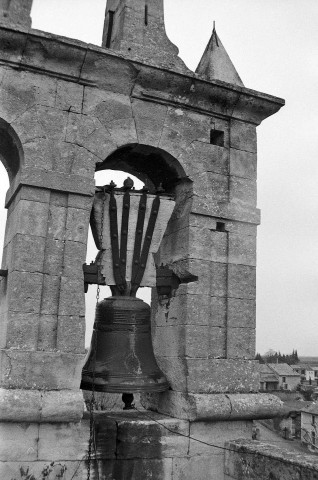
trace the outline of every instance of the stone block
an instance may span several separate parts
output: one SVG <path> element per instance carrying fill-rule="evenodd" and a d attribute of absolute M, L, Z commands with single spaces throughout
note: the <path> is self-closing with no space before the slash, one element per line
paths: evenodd
<path fill-rule="evenodd" d="M 215 455 L 210 453 L 203 455 L 198 455 L 194 457 L 176 458 L 173 459 L 173 480 L 223 480 L 224 464 L 224 455 Z"/>
<path fill-rule="evenodd" d="M 83 282 L 83 263 L 85 263 L 86 255 L 86 244 L 75 241 L 65 241 L 64 260 L 64 267 L 63 271 L 65 276 L 72 277 L 80 278 Z"/>
<path fill-rule="evenodd" d="M 45 246 L 45 255 L 43 271 L 44 274 L 55 275 L 61 275 L 63 271 L 63 261 L 64 257 L 65 241 L 60 239 L 52 238 L 47 238 Z"/>
<path fill-rule="evenodd" d="M 202 213 L 204 212 L 213 216 L 218 216 L 220 215 L 215 215 L 211 212 L 211 208 L 219 205 L 220 203 L 229 201 L 229 176 L 206 172 L 196 174 L 192 179 L 193 181 L 193 193 L 194 197 L 193 201 L 192 212 L 197 213 Z M 198 212 L 199 206 L 202 210 Z"/>
<path fill-rule="evenodd" d="M 80 384 L 81 372 L 84 356 L 77 354 L 73 354 L 46 352 L 38 352 L 15 350 L 1 350 L 1 382 L 3 388 L 24 389 L 31 389 L 73 390 L 78 389 Z"/>
<path fill-rule="evenodd" d="M 12 123 L 12 126 L 19 137 L 22 144 L 26 144 L 40 138 L 45 138 L 53 140 L 56 142 L 64 140 L 65 132 L 67 123 L 68 113 L 50 107 L 39 105 L 37 105 L 32 107 L 21 115 L 21 116 Z"/>
<path fill-rule="evenodd" d="M 21 200 L 26 200 L 38 202 L 43 203 L 50 203 L 50 191 L 44 188 L 29 186 L 21 184 L 20 183 L 19 188 L 11 202 L 9 206 L 7 206 L 8 210 L 8 214 L 10 215 Z"/>
<path fill-rule="evenodd" d="M 57 81 L 56 90 L 55 107 L 59 109 L 71 112 L 82 113 L 82 107 L 84 91 L 84 87 L 80 84 L 66 81 L 59 79 Z"/>
<path fill-rule="evenodd" d="M 83 147 L 78 145 L 66 142 L 60 143 L 61 155 L 61 161 L 64 161 L 69 167 L 70 173 L 85 177 L 91 180 L 94 176 L 96 164 L 100 159 Z M 80 208 L 76 205 L 71 205 L 78 208 Z"/>
<path fill-rule="evenodd" d="M 43 283 L 41 301 L 41 314 L 46 315 L 56 315 L 58 311 L 59 304 L 60 288 L 61 281 L 60 276 L 44 275 L 43 278 Z"/>
<path fill-rule="evenodd" d="M 44 138 L 36 137 L 27 141 L 23 146 L 25 162 L 25 166 L 32 168 L 41 169 L 45 171 L 48 170 L 55 170 L 56 165 L 60 164 L 60 156 L 61 154 L 59 146 L 55 140 L 48 138 Z M 68 167 L 61 170 L 69 173 Z"/>
<path fill-rule="evenodd" d="M 230 140 L 230 147 L 234 149 L 241 150 L 253 153 L 256 153 L 257 149 L 256 127 L 254 125 L 237 120 L 231 119 Z"/>
<path fill-rule="evenodd" d="M 28 66 L 66 75 L 67 77 L 72 76 L 78 78 L 80 74 L 84 59 L 86 55 L 86 49 L 80 48 L 70 48 L 71 45 L 77 42 L 73 40 L 68 42 L 64 37 L 63 40 L 52 37 L 46 33 L 38 32 L 36 34 L 28 35 L 28 37 L 22 59 L 23 63 Z"/>
<path fill-rule="evenodd" d="M 42 289 L 43 275 L 38 273 L 34 273 L 15 271 L 9 274 L 7 282 L 8 288 L 7 293 L 8 308 L 10 312 L 33 313 L 39 313 L 40 311 Z"/>
<path fill-rule="evenodd" d="M 228 298 L 228 326 L 231 328 L 236 327 L 255 328 L 256 316 L 256 304 L 255 300 L 251 300 L 235 298 Z"/>
<path fill-rule="evenodd" d="M 257 189 L 256 180 L 247 179 L 239 177 L 233 176 L 229 176 L 229 191 L 230 195 L 229 198 L 231 202 L 239 206 L 256 207 L 257 201 Z"/>
<path fill-rule="evenodd" d="M 65 207 L 65 209 L 68 205 L 68 193 L 53 191 L 51 191 L 50 198 L 50 205 L 52 206 Z"/>
<path fill-rule="evenodd" d="M 227 358 L 232 359 L 236 358 L 245 359 L 251 360 L 255 358 L 256 333 L 254 328 L 243 328 L 238 327 L 234 328 L 228 328 L 227 333 Z"/>
<path fill-rule="evenodd" d="M 37 349 L 46 351 L 49 350 L 56 350 L 57 346 L 57 315 L 45 315 L 41 314 L 39 318 L 38 338 Z"/>
<path fill-rule="evenodd" d="M 229 264 L 228 269 L 228 296 L 241 299 L 249 299 L 254 300 L 256 293 L 256 270 L 254 266 L 239 265 Z"/>
<path fill-rule="evenodd" d="M 99 49 L 95 46 L 87 46 L 85 60 L 81 69 L 80 79 L 84 81 L 88 81 L 89 84 L 94 85 L 99 89 L 129 96 L 130 95 L 135 84 L 136 78 L 139 72 L 132 62 L 127 62 L 126 59 L 111 55 L 105 54 L 105 49 Z"/>
<path fill-rule="evenodd" d="M 252 236 L 256 237 L 257 235 L 257 225 L 256 225 L 252 223 L 245 223 L 231 220 L 226 222 L 226 229 L 229 233 L 237 235 L 248 236 Z"/>
<path fill-rule="evenodd" d="M 139 143 L 147 145 L 151 145 L 157 147 L 159 144 L 164 124 L 168 109 L 166 105 L 139 100 L 134 98 L 132 101 L 132 109 L 136 126 L 137 134 Z"/>
<path fill-rule="evenodd" d="M 132 143 L 138 143 L 138 141 L 135 122 L 133 118 L 124 119 L 114 120 L 107 126 L 107 131 L 109 131 L 111 135 L 112 141 L 120 147 L 120 146 Z"/>
<path fill-rule="evenodd" d="M 69 277 L 65 277 L 61 277 L 60 293 L 60 297 L 58 309 L 59 316 L 85 316 L 85 296 L 83 288 L 83 278 Z"/>
<path fill-rule="evenodd" d="M 256 266 L 256 236 L 237 235 L 233 234 L 229 234 L 228 259 L 229 263 Z"/>
<path fill-rule="evenodd" d="M 95 411 L 94 420 L 94 433 L 96 440 L 96 450 L 93 454 L 93 457 L 97 459 L 103 459 L 104 461 L 107 459 L 115 459 L 117 452 L 117 438 L 118 426 L 116 420 L 111 416 L 110 418 L 106 416 L 104 412 L 100 414 Z M 89 423 L 88 414 L 84 414 L 84 423 Z"/>
<path fill-rule="evenodd" d="M 89 437 L 89 426 L 88 422 L 76 423 L 78 424 L 70 423 L 53 424 L 45 423 L 40 424 L 38 440 L 38 460 L 46 461 L 67 460 L 81 460 L 87 453 Z"/>
<path fill-rule="evenodd" d="M 182 157 L 182 161 L 187 171 L 191 177 L 199 173 L 207 172 L 216 174 L 227 175 L 229 172 L 229 150 L 226 148 L 208 143 L 199 141 L 193 141 L 187 148 L 187 156 Z"/>
<path fill-rule="evenodd" d="M 84 463 L 85 462 L 79 463 L 79 461 L 56 461 L 51 465 L 52 462 L 47 461 L 45 462 L 40 461 L 26 462 L 20 461 L 22 462 L 0 462 L 0 477 L 4 480 L 19 479 L 23 474 L 22 478 L 33 479 L 33 478 L 40 479 L 45 474 L 48 479 L 53 479 L 61 478 L 64 480 L 82 480 L 87 474 Z M 48 473 L 51 476 L 47 477 Z"/>
<path fill-rule="evenodd" d="M 255 153 L 245 152 L 247 151 L 237 150 L 231 147 L 230 152 L 230 175 L 245 178 L 252 179 L 256 179 L 257 175 L 257 158 Z"/>
<path fill-rule="evenodd" d="M 226 289 L 227 271 L 227 265 L 223 263 L 212 262 L 196 259 L 189 259 L 176 262 L 173 266 L 174 271 L 178 276 L 178 270 L 186 270 L 192 274 L 198 276 L 198 281 L 193 282 L 185 285 L 185 284 L 180 285 L 178 291 L 178 295 L 185 294 L 196 294 L 225 297 L 227 293 Z"/>
<path fill-rule="evenodd" d="M 37 458 L 38 425 L 34 423 L 18 423 L 2 422 L 0 432 L 0 462 L 14 462 L 27 461 L 32 462 L 38 459 Z"/>
<path fill-rule="evenodd" d="M 101 479 L 132 480 L 144 480 L 148 479 L 155 480 L 161 480 L 163 479 L 172 480 L 172 458 L 163 458 L 161 459 L 126 459 L 102 461 L 98 462 L 98 474 L 97 471 L 96 464 L 93 466 L 94 478 L 98 478 L 97 475 L 99 475 Z"/>
<path fill-rule="evenodd" d="M 76 242 L 80 242 L 86 245 L 87 241 L 89 222 L 90 216 L 89 211 L 78 208 L 73 208 L 69 207 L 67 213 L 66 229 L 65 238 L 66 240 Z"/>
<path fill-rule="evenodd" d="M 164 126 L 160 140 L 159 147 L 167 151 L 176 158 L 182 157 L 187 155 L 187 147 L 194 141 L 200 141 L 210 143 L 210 117 L 205 115 L 200 114 L 179 108 L 168 107 L 167 115 L 166 116 Z"/>
<path fill-rule="evenodd" d="M 154 335 L 154 350 L 158 356 L 197 358 L 219 358 L 225 356 L 225 338 L 226 334 L 224 328 L 196 325 L 186 325 L 184 326 L 178 326 L 156 327 Z"/>
<path fill-rule="evenodd" d="M 57 342 L 56 346 L 57 350 L 64 352 L 71 353 L 78 353 L 85 354 L 85 316 L 58 316 L 57 338 Z"/>
<path fill-rule="evenodd" d="M 107 128 L 110 122 L 122 119 L 128 119 L 133 117 L 129 95 L 126 95 L 92 87 L 85 86 L 83 108 L 83 114 L 94 116 Z"/>
<path fill-rule="evenodd" d="M 77 194 L 69 194 L 68 197 L 68 207 L 73 208 L 79 209 L 83 209 L 88 211 L 91 212 L 92 207 L 94 198 L 93 196 L 89 196 Z"/>
<path fill-rule="evenodd" d="M 66 219 L 68 212 L 65 207 L 53 204 L 50 204 L 48 224 L 47 237 L 50 239 L 54 239 L 63 240 L 65 239 Z"/>
<path fill-rule="evenodd" d="M 10 29 L 2 28 L 0 34 L 1 45 L 2 44 L 6 46 L 1 53 L 1 58 L 4 60 L 16 62 L 20 63 L 28 34 L 26 31 L 19 31 Z"/>
<path fill-rule="evenodd" d="M 188 437 L 189 431 L 189 422 L 159 415 L 153 412 L 143 414 L 142 412 L 135 415 L 127 415 L 125 419 L 123 415 L 115 414 L 111 417 L 115 418 L 118 427 L 117 442 L 117 458 L 125 459 L 134 458 L 149 458 L 176 457 L 187 455 L 189 441 Z"/>
<path fill-rule="evenodd" d="M 199 455 L 216 455 L 224 457 L 224 452 L 225 442 L 241 438 L 251 439 L 252 435 L 252 421 L 242 421 L 220 422 L 203 422 L 190 422 L 190 438 L 189 454 L 190 456 Z M 200 441 L 214 445 L 205 445 L 199 442 Z M 196 441 L 191 438 L 193 438 L 199 441 Z"/>
<path fill-rule="evenodd" d="M 65 141 L 69 143 L 77 145 L 84 148 L 103 161 L 115 150 L 117 149 L 117 145 L 112 138 L 108 130 L 96 119 L 94 117 L 82 116 L 70 113 L 66 133 Z"/>
<path fill-rule="evenodd" d="M 13 237 L 17 234 L 46 237 L 49 208 L 49 204 L 35 201 L 21 200 L 11 214 L 7 223 L 7 230 L 5 240 L 5 245 L 9 243 Z"/>
<path fill-rule="evenodd" d="M 15 271 L 15 270 L 33 273 L 37 272 L 38 273 L 43 271 L 45 244 L 45 238 L 36 236 L 16 234 L 8 245 L 8 253 L 6 263 L 10 271 Z"/>
<path fill-rule="evenodd" d="M 174 390 L 183 391 L 187 391 L 187 363 L 184 358 L 168 357 L 162 357 L 156 354 L 156 359 L 159 367 L 164 374 L 170 386 Z"/>
<path fill-rule="evenodd" d="M 7 328 L 6 339 L 4 339 L 6 348 L 12 349 L 31 350 L 36 350 L 37 348 L 38 337 L 39 319 L 39 315 L 34 313 L 21 313 L 13 312 L 15 313 L 8 312 L 6 320 L 7 324 Z"/>
<path fill-rule="evenodd" d="M 186 361 L 187 371 L 187 391 L 194 393 L 236 393 L 257 392 L 259 388 L 259 376 L 256 362 L 251 360 L 231 359 L 189 359 Z M 174 388 L 175 390 L 186 391 L 179 388 Z"/>

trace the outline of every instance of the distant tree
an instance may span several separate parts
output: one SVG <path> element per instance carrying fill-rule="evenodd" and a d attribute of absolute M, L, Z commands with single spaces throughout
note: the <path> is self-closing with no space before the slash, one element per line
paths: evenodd
<path fill-rule="evenodd" d="M 257 353 L 255 357 L 255 360 L 258 360 L 260 364 L 264 364 L 265 362 L 261 355 L 258 353 Z"/>
<path fill-rule="evenodd" d="M 299 363 L 299 360 L 297 350 L 293 349 L 292 353 L 290 354 L 281 354 L 281 352 L 276 352 L 272 350 L 270 350 L 261 358 L 267 363 L 286 363 L 290 365 Z"/>

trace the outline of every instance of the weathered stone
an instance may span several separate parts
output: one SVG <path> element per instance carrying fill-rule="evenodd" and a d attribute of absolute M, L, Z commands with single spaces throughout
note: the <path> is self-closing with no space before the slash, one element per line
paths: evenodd
<path fill-rule="evenodd" d="M 189 455 L 219 455 L 224 456 L 224 446 L 225 442 L 239 438 L 247 438 L 251 439 L 252 435 L 252 421 L 214 422 L 205 422 L 190 422 L 190 437 L 191 435 L 189 450 Z M 194 440 L 192 438 L 214 445 L 215 447 L 209 445 L 205 445 Z"/>
<path fill-rule="evenodd" d="M 173 480 L 213 480 L 218 480 L 223 479 L 224 463 L 223 455 L 217 455 L 209 453 L 210 454 L 200 455 L 193 457 L 177 458 L 173 459 Z"/>
<path fill-rule="evenodd" d="M 88 210 L 90 213 L 91 211 L 93 202 L 93 198 L 92 196 L 88 196 L 73 194 L 69 194 L 68 197 L 68 206 L 72 208 Z"/>
<path fill-rule="evenodd" d="M 58 316 L 57 333 L 57 342 L 56 346 L 57 350 L 68 353 L 78 353 L 85 354 L 85 316 Z M 73 334 L 76 329 L 76 335 Z"/>
<path fill-rule="evenodd" d="M 256 314 L 256 305 L 255 300 L 250 300 L 235 298 L 228 298 L 228 325 L 230 328 L 236 327 L 255 328 Z"/>
<path fill-rule="evenodd" d="M 65 235 L 65 239 L 69 241 L 78 242 L 84 243 L 86 245 L 87 241 L 89 222 L 89 212 L 80 208 L 73 208 L 69 207 L 67 211 L 66 231 Z"/>
<path fill-rule="evenodd" d="M 188 437 L 189 433 L 189 422 L 162 416 L 154 413 L 131 412 L 133 414 L 108 414 L 108 418 L 114 418 L 118 426 L 117 447 L 117 458 L 127 459 L 132 458 L 162 458 L 167 457 L 182 456 L 187 454 L 189 441 Z"/>
<path fill-rule="evenodd" d="M 256 153 L 257 149 L 256 127 L 253 125 L 236 120 L 231 119 L 230 140 L 230 147 L 239 150 L 248 151 L 246 152 Z"/>
<path fill-rule="evenodd" d="M 65 277 L 61 277 L 60 292 L 58 311 L 59 316 L 71 316 L 75 315 L 84 316 L 85 308 L 85 302 L 83 286 L 83 278 L 73 277 Z"/>
<path fill-rule="evenodd" d="M 257 161 L 255 153 L 251 153 L 244 151 L 231 148 L 230 151 L 230 175 L 233 175 L 239 177 L 252 179 L 256 179 L 257 171 Z"/>
<path fill-rule="evenodd" d="M 224 327 L 226 319 L 226 299 L 222 297 L 212 297 L 208 295 L 192 294 L 178 294 L 167 300 L 152 300 L 152 305 L 153 315 L 156 315 L 156 326 L 181 325 L 198 325 L 202 326 L 207 325 L 218 327 Z"/>
<path fill-rule="evenodd" d="M 41 314 L 39 318 L 38 338 L 37 349 L 46 351 L 51 350 L 56 350 L 57 346 L 57 315 L 45 315 Z"/>
<path fill-rule="evenodd" d="M 184 163 L 186 162 L 187 169 L 191 177 L 198 173 L 209 172 L 223 175 L 227 175 L 229 172 L 229 150 L 226 148 L 205 142 L 197 141 L 193 141 L 187 149 L 187 156 L 182 159 Z"/>
<path fill-rule="evenodd" d="M 168 107 L 164 105 L 154 104 L 150 102 L 147 102 L 136 99 L 132 99 L 132 108 L 134 119 L 136 123 L 136 127 L 138 142 L 142 144 L 149 145 L 158 146 L 160 141 L 164 124 L 168 109 Z"/>
<path fill-rule="evenodd" d="M 228 253 L 228 259 L 229 263 L 236 264 L 241 264 L 245 265 L 256 266 L 256 236 L 250 236 L 229 234 Z"/>
<path fill-rule="evenodd" d="M 166 479 L 170 480 L 172 477 L 172 458 L 150 459 L 136 459 L 104 460 L 98 461 L 98 471 L 95 461 L 92 468 L 94 476 L 93 478 L 98 478 L 97 475 L 101 478 L 110 479 L 114 479 L 112 478 L 123 480 L 127 479 L 132 480 L 139 480 L 144 479 L 159 480 Z M 87 471 L 85 471 L 83 479 L 87 475 Z"/>
<path fill-rule="evenodd" d="M 95 117 L 107 128 L 109 124 L 115 120 L 128 119 L 133 117 L 131 104 L 129 95 L 121 94 L 106 90 L 85 86 L 84 92 L 83 113 L 88 114 Z"/>
<path fill-rule="evenodd" d="M 5 320 L 7 323 L 7 331 L 4 340 L 6 348 L 17 348 L 23 350 L 37 350 L 39 321 L 39 315 L 34 313 L 28 313 L 24 312 L 22 313 L 13 312 L 15 313 L 8 312 Z"/>
<path fill-rule="evenodd" d="M 26 390 L 24 389 L 6 389 L 0 388 L 0 420 L 4 422 L 10 422 L 13 430 L 21 425 L 27 427 L 30 423 L 34 422 L 38 423 L 43 422 L 64 423 L 75 422 L 79 422 L 82 417 L 83 411 L 83 401 L 81 392 L 68 390 L 52 391 Z"/>
<path fill-rule="evenodd" d="M 10 271 L 24 271 L 33 273 L 38 272 L 38 273 L 43 271 L 45 244 L 45 238 L 36 236 L 17 234 L 12 238 L 11 242 L 7 245 L 8 249 L 6 263 Z"/>
<path fill-rule="evenodd" d="M 80 176 L 87 177 L 88 179 L 92 179 L 95 173 L 96 163 L 101 160 L 97 156 L 90 152 L 85 148 L 79 145 L 73 144 L 66 142 L 60 144 L 60 150 L 61 159 L 64 163 L 68 165 L 70 173 Z"/>
<path fill-rule="evenodd" d="M 66 480 L 81 480 L 87 476 L 87 472 L 85 468 L 84 462 L 80 463 L 77 461 L 65 461 L 56 461 L 51 465 L 52 462 L 48 461 L 29 461 L 25 462 L 21 461 L 15 462 L 0 462 L 0 475 L 2 479 L 21 478 L 21 474 L 30 478 L 40 478 L 44 474 L 49 473 L 51 478 L 62 478 Z"/>
<path fill-rule="evenodd" d="M 70 460 L 80 460 L 87 454 L 89 434 L 89 426 L 88 422 L 81 422 L 83 423 L 54 424 L 44 423 L 40 424 L 38 446 L 38 459 L 56 461 L 57 459 Z"/>
<path fill-rule="evenodd" d="M 65 241 L 64 260 L 64 267 L 63 271 L 65 276 L 80 278 L 83 282 L 83 263 L 85 262 L 86 254 L 86 243 L 81 243 L 77 241 Z"/>
<path fill-rule="evenodd" d="M 43 272 L 44 274 L 55 275 L 61 275 L 63 271 L 63 263 L 65 243 L 63 239 L 50 238 L 46 238 L 45 253 Z"/>
<path fill-rule="evenodd" d="M 61 280 L 59 276 L 47 275 L 43 275 L 43 283 L 41 299 L 41 306 L 40 308 L 41 314 L 48 315 L 56 315 L 58 312 L 58 308 L 60 292 Z"/>
<path fill-rule="evenodd" d="M 6 48 L 2 48 L 1 57 L 4 62 L 15 62 L 20 63 L 27 38 L 28 33 L 25 31 L 14 31 L 10 28 L 1 28 L 0 35 L 1 44 Z"/>
<path fill-rule="evenodd" d="M 255 328 L 243 328 L 238 327 L 234 328 L 228 328 L 227 333 L 227 358 L 231 359 L 235 358 L 246 359 L 251 359 L 251 360 L 255 358 L 255 349 L 256 335 Z"/>
<path fill-rule="evenodd" d="M 38 425 L 33 423 L 19 423 L 1 422 L 0 447 L 0 462 L 21 462 L 25 461 L 34 462 L 37 458 Z M 1 477 L 4 478 L 13 478 L 11 477 Z"/>
<path fill-rule="evenodd" d="M 230 264 L 228 267 L 228 293 L 229 297 L 239 298 L 244 299 L 255 299 L 256 292 L 256 288 L 255 267 L 242 265 L 238 265 Z"/>
<path fill-rule="evenodd" d="M 81 372 L 83 360 L 83 355 L 47 352 L 38 352 L 15 350 L 1 350 L 1 381 L 3 388 L 40 389 L 50 389 L 54 390 L 58 389 L 73 390 L 79 388 Z"/>
<path fill-rule="evenodd" d="M 13 237 L 17 234 L 45 237 L 46 235 L 48 216 L 48 211 L 49 207 L 47 203 L 25 200 L 20 200 L 13 212 L 11 214 L 7 229 L 5 240 L 5 245 L 10 242 Z"/>
<path fill-rule="evenodd" d="M 7 294 L 8 308 L 11 312 L 32 313 L 39 313 L 40 311 L 43 276 L 42 274 L 25 272 L 14 271 L 9 274 L 8 279 L 8 287 Z"/>
<path fill-rule="evenodd" d="M 233 176 L 228 177 L 230 180 L 229 185 L 230 201 L 240 206 L 245 206 L 256 207 L 257 200 L 256 185 L 256 180 L 245 179 L 240 177 Z"/>
<path fill-rule="evenodd" d="M 225 356 L 225 341 L 226 333 L 224 328 L 197 325 L 195 326 L 187 325 L 185 326 L 180 326 L 156 327 L 154 334 L 154 349 L 157 355 L 171 357 L 204 358 L 219 358 Z"/>
<path fill-rule="evenodd" d="M 70 112 L 82 113 L 82 107 L 84 91 L 84 86 L 74 83 L 65 81 L 59 79 L 57 82 L 55 104 L 56 108 Z"/>

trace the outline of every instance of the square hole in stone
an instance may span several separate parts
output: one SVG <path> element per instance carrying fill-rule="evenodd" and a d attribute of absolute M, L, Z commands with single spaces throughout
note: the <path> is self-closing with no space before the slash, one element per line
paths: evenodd
<path fill-rule="evenodd" d="M 212 129 L 210 132 L 210 143 L 213 145 L 224 147 L 224 131 L 223 131 Z"/>
<path fill-rule="evenodd" d="M 225 232 L 225 223 L 223 222 L 216 222 L 216 231 L 223 232 Z"/>

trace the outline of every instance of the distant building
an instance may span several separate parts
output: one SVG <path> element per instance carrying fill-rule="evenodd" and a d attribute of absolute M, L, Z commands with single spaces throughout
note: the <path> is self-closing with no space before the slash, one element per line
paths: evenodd
<path fill-rule="evenodd" d="M 303 444 L 307 445 L 310 450 L 318 452 L 318 404 L 314 404 L 309 407 L 302 409 L 301 414 L 301 440 Z"/>
<path fill-rule="evenodd" d="M 260 364 L 260 390 L 266 391 L 283 389 L 281 390 L 295 391 L 300 382 L 300 375 L 291 368 L 288 364 L 284 363 L 277 363 L 273 364 Z"/>
<path fill-rule="evenodd" d="M 314 367 L 308 364 L 304 363 L 298 363 L 300 364 L 291 365 L 291 368 L 300 375 L 301 381 L 301 383 L 306 382 L 312 382 L 316 380 L 318 376 L 318 367 Z"/>

